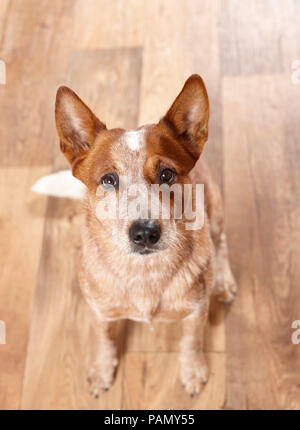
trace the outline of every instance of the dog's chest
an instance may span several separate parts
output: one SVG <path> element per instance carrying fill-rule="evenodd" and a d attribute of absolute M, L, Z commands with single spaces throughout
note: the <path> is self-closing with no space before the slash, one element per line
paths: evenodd
<path fill-rule="evenodd" d="M 153 295 L 145 294 L 140 294 L 129 298 L 125 301 L 114 300 L 114 302 L 106 303 L 100 300 L 88 300 L 90 306 L 101 320 L 129 319 L 143 322 L 164 321 L 181 319 L 187 316 L 193 312 L 196 306 L 196 302 L 191 300 L 184 299 L 180 300 L 172 299 L 167 301 L 163 294 L 161 297 L 153 297 Z"/>
<path fill-rule="evenodd" d="M 102 294 L 96 298 L 88 297 L 88 303 L 94 311 L 99 319 L 104 320 L 130 319 L 132 320 L 150 323 L 156 321 L 170 321 L 185 318 L 200 308 L 203 296 L 203 291 L 200 283 L 193 288 L 186 284 L 180 278 L 176 278 L 166 286 L 158 282 L 154 283 L 149 282 L 142 284 L 141 282 L 137 283 L 132 282 L 117 289 L 117 295 L 113 288 L 104 288 L 102 283 Z"/>
<path fill-rule="evenodd" d="M 97 252 L 89 252 L 88 257 L 82 259 L 82 269 L 79 273 L 80 282 L 84 295 L 90 306 L 99 319 L 104 320 L 130 319 L 144 322 L 177 320 L 188 316 L 201 308 L 205 294 L 205 289 L 201 282 L 201 269 L 205 260 L 199 252 L 192 254 L 181 266 L 171 262 L 167 265 L 162 264 L 160 259 L 147 266 L 122 264 L 121 258 L 117 267 L 113 269 L 100 260 L 93 258 Z"/>

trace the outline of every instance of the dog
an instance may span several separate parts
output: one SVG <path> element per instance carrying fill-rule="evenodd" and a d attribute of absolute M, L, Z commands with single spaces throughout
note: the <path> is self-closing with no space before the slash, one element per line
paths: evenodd
<path fill-rule="evenodd" d="M 55 110 L 56 124 L 62 152 L 71 166 L 71 171 L 65 171 L 42 178 L 33 189 L 37 192 L 64 197 L 83 198 L 85 202 L 86 216 L 82 234 L 82 244 L 78 270 L 79 284 L 84 297 L 91 309 L 99 350 L 88 377 L 91 395 L 97 398 L 101 389 L 108 390 L 112 385 L 118 360 L 115 345 L 111 335 L 113 324 L 121 318 L 147 322 L 182 320 L 183 332 L 180 344 L 180 376 L 186 391 L 192 396 L 198 394 L 208 379 L 208 370 L 203 351 L 203 337 L 209 309 L 210 297 L 213 292 L 222 303 L 231 303 L 237 292 L 237 286 L 230 267 L 224 224 L 221 194 L 208 169 L 200 157 L 208 137 L 209 101 L 204 83 L 200 75 L 191 75 L 164 117 L 156 124 L 142 126 L 136 130 L 109 129 L 71 89 L 63 86 L 58 89 Z M 176 209 L 183 197 L 176 200 L 170 195 L 170 217 L 161 217 L 161 211 L 156 217 L 148 217 L 147 208 L 142 215 L 106 218 L 99 216 L 97 209 L 104 200 L 109 202 L 118 195 L 125 181 L 127 187 L 133 184 L 141 184 L 145 192 L 139 202 L 146 203 L 149 197 L 149 188 L 154 185 L 167 187 L 204 184 L 204 196 L 203 221 L 200 228 L 187 228 L 186 216 L 175 217 Z M 196 194 L 194 189 L 189 193 L 194 206 Z M 163 191 L 159 196 L 158 203 L 162 202 Z"/>

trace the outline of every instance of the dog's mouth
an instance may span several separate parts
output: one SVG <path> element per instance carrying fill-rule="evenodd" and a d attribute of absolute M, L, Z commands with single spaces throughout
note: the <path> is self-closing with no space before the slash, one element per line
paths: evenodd
<path fill-rule="evenodd" d="M 147 255 L 152 254 L 158 251 L 155 249 L 150 249 L 146 248 L 144 249 L 133 249 L 132 252 L 140 255 Z"/>
<path fill-rule="evenodd" d="M 138 252 L 142 255 L 146 255 L 151 254 L 157 251 L 154 250 L 146 249 L 145 250 Z"/>

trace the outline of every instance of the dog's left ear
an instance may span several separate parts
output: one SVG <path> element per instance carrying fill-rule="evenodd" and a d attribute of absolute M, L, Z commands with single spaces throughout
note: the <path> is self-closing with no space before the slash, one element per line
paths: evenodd
<path fill-rule="evenodd" d="M 208 137 L 209 103 L 207 92 L 202 78 L 198 75 L 194 74 L 187 79 L 182 90 L 164 117 L 161 121 L 166 123 L 185 148 L 192 156 L 195 160 L 198 159 L 203 149 L 205 143 Z"/>

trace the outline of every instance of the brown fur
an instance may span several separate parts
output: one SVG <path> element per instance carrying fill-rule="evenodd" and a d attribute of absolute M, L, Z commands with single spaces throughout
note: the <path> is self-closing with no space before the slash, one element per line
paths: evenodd
<path fill-rule="evenodd" d="M 218 188 L 211 178 L 208 169 L 201 161 L 197 162 L 208 135 L 209 104 L 206 89 L 200 76 L 194 75 L 189 78 L 181 92 L 165 116 L 158 124 L 140 128 L 142 145 L 135 151 L 130 151 L 126 145 L 127 133 L 122 129 L 107 130 L 105 126 L 72 91 L 64 87 L 58 90 L 56 106 L 56 122 L 63 152 L 72 165 L 74 175 L 87 185 L 86 209 L 87 213 L 82 239 L 82 249 L 79 268 L 79 281 L 84 296 L 93 311 L 99 343 L 99 351 L 89 376 L 92 394 L 97 397 L 99 388 L 107 389 L 111 386 L 116 365 L 116 349 L 110 336 L 111 326 L 116 319 L 125 318 L 143 321 L 160 321 L 183 320 L 183 337 L 181 343 L 181 379 L 190 395 L 198 394 L 201 384 L 207 381 L 208 373 L 203 352 L 203 334 L 208 315 L 209 299 L 214 287 L 221 301 L 230 302 L 236 292 L 236 285 L 229 266 L 224 228 L 221 197 Z M 160 166 L 171 167 L 178 172 L 174 183 L 204 183 L 206 210 L 204 225 L 200 230 L 185 230 L 184 220 L 159 220 L 162 230 L 162 237 L 156 252 L 150 255 L 140 255 L 130 252 L 128 233 L 130 220 L 99 220 L 96 215 L 96 206 L 101 198 L 95 194 L 100 180 L 105 173 L 116 172 L 120 175 L 126 175 L 131 182 L 143 181 L 147 187 L 152 183 L 158 183 L 158 170 Z"/>

